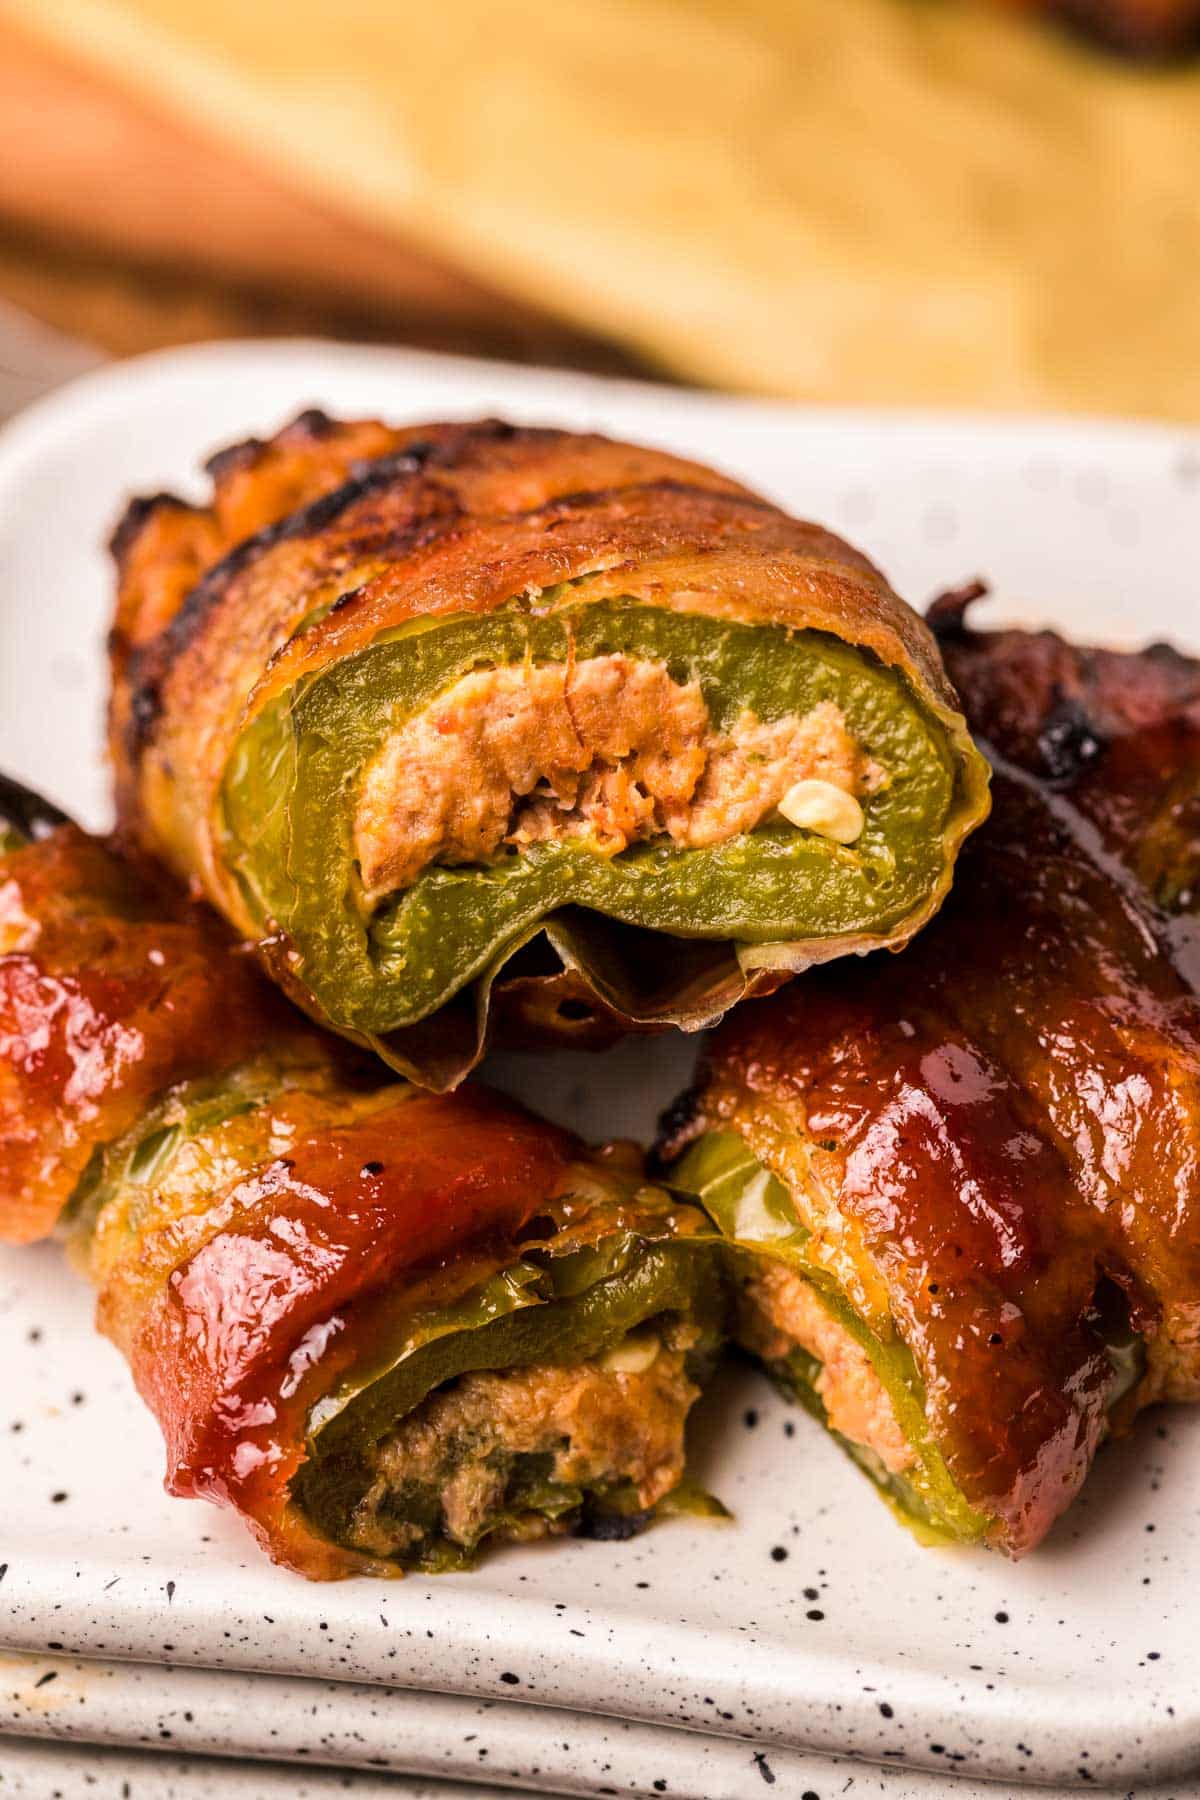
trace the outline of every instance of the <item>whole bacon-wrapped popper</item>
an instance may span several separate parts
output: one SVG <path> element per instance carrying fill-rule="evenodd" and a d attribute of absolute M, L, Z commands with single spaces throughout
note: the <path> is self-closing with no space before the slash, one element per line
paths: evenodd
<path fill-rule="evenodd" d="M 0 1239 L 25 1242 L 59 1227 L 98 1288 L 98 1323 L 121 1349 L 166 1438 L 169 1489 L 235 1506 L 273 1556 L 313 1577 L 464 1565 L 484 1542 L 575 1530 L 627 1536 L 661 1507 L 684 1503 L 684 1425 L 724 1330 L 725 1292 L 719 1247 L 702 1212 L 648 1184 L 631 1152 L 597 1153 L 485 1088 L 440 1098 L 395 1081 L 291 1010 L 219 924 L 162 883 L 7 786 L 0 795 L 7 826 L 0 875 Z"/>
<path fill-rule="evenodd" d="M 306 414 L 268 443 L 251 442 L 214 459 L 212 503 L 195 508 L 165 495 L 133 506 L 114 539 L 121 583 L 113 643 L 112 737 L 123 827 L 202 891 L 261 952 L 274 977 L 311 1013 L 430 1087 L 452 1087 L 480 1057 L 489 1029 L 588 1041 L 619 1028 L 696 1027 L 810 964 L 881 945 L 899 948 L 941 904 L 961 841 L 986 811 L 986 767 L 969 739 L 928 631 L 864 558 L 822 529 L 796 521 L 732 482 L 678 458 L 589 436 L 484 423 L 389 429 Z"/>
<path fill-rule="evenodd" d="M 701 1199 L 740 1255 L 739 1337 L 811 1405 L 912 1521 L 954 1538 L 986 1540 L 1017 1556 L 1035 1545 L 1078 1491 L 1101 1440 L 1153 1400 L 1200 1398 L 1200 967 L 1195 915 L 1200 887 L 1200 666 L 1162 648 L 1135 655 L 1075 650 L 1051 634 L 969 632 L 960 595 L 936 609 L 945 655 L 972 724 L 994 756 L 992 817 L 962 856 L 954 892 L 935 925 L 896 961 L 815 973 L 798 989 L 744 1009 L 718 1033 L 698 1086 L 667 1123 L 664 1145 L 674 1183 Z"/>

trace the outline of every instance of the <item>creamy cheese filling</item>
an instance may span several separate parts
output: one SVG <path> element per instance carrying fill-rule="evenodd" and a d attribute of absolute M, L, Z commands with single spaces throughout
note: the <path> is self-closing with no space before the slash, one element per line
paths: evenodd
<path fill-rule="evenodd" d="M 876 790 L 882 773 L 850 735 L 840 706 L 825 699 L 805 714 L 764 721 L 745 708 L 727 731 L 714 729 L 698 681 L 677 682 L 662 661 L 632 657 L 622 652 L 557 663 L 507 665 L 464 675 L 388 738 L 365 771 L 353 827 L 355 849 L 368 902 L 410 886 L 430 864 L 487 863 L 505 850 L 554 839 L 582 837 L 600 854 L 615 855 L 632 844 L 662 837 L 681 849 L 709 848 L 750 830 L 775 813 L 797 782 L 815 781 L 852 798 Z"/>

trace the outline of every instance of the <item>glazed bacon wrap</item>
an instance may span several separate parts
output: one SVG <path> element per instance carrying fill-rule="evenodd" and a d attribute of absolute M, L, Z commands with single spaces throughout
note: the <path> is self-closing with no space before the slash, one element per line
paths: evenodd
<path fill-rule="evenodd" d="M 148 867 L 133 868 L 38 797 L 0 776 L 0 1238 L 11 1243 L 29 1243 L 50 1234 L 97 1151 L 132 1128 L 164 1089 L 201 1075 L 213 1075 L 251 1055 L 264 1035 L 283 1043 L 302 1023 L 267 987 L 246 952 L 234 944 L 218 920 L 183 902 L 176 888 Z"/>
<path fill-rule="evenodd" d="M 969 631 L 964 593 L 934 609 L 945 656 L 972 725 L 994 758 L 992 818 L 964 853 L 953 893 L 937 922 L 901 959 L 816 973 L 795 990 L 743 1010 L 718 1033 L 697 1091 L 683 1101 L 666 1134 L 676 1183 L 701 1198 L 741 1254 L 739 1336 L 812 1406 L 909 1518 L 950 1537 L 985 1540 L 1019 1556 L 1037 1543 L 1077 1493 L 1103 1437 L 1151 1401 L 1200 1397 L 1200 666 L 1162 646 L 1137 655 L 1074 649 L 1052 634 Z"/>
<path fill-rule="evenodd" d="M 449 1088 L 480 1058 L 489 1030 L 595 1043 L 619 1028 L 697 1027 L 816 961 L 909 939 L 942 902 L 961 840 L 986 811 L 986 768 L 970 741 L 927 629 L 857 551 L 692 462 L 596 437 L 488 423 L 391 428 L 306 414 L 267 443 L 252 441 L 214 459 L 208 507 L 161 496 L 133 506 L 113 540 L 121 580 L 113 644 L 112 740 L 123 829 L 201 890 L 261 952 L 272 975 L 309 1012 L 427 1086 Z"/>
<path fill-rule="evenodd" d="M 98 1324 L 122 1351 L 166 1439 L 168 1488 L 235 1507 L 273 1557 L 315 1577 L 463 1566 L 486 1541 L 570 1530 L 625 1536 L 683 1496 L 684 1422 L 720 1343 L 725 1304 L 718 1248 L 701 1213 L 644 1182 L 638 1158 L 619 1149 L 592 1155 L 568 1135 L 482 1087 L 440 1098 L 391 1080 L 293 1013 L 216 921 L 13 788 L 0 792 L 9 827 L 0 869 L 0 1238 L 24 1243 L 58 1227 L 98 1289 Z"/>

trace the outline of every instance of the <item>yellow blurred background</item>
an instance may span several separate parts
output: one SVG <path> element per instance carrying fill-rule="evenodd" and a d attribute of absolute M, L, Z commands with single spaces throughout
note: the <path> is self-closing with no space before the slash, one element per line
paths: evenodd
<path fill-rule="evenodd" d="M 0 297 L 117 354 L 215 335 L 315 331 L 673 378 L 834 403 L 951 405 L 1196 417 L 1200 414 L 1200 59 L 1128 61 L 984 0 L 508 0 L 0 0 Z"/>

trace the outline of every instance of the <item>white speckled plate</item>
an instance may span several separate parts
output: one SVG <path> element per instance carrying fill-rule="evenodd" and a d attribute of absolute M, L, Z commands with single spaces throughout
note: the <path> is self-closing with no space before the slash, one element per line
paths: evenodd
<path fill-rule="evenodd" d="M 700 1472 L 738 1514 L 735 1526 L 670 1523 L 627 1545 L 565 1543 L 500 1553 L 473 1576 L 314 1588 L 264 1563 L 232 1520 L 161 1495 L 158 1434 L 134 1400 L 120 1359 L 89 1332 L 89 1297 L 50 1248 L 0 1257 L 0 1565 L 0 1641 L 23 1648 L 416 1686 L 621 1715 L 749 1738 L 755 1747 L 874 1757 L 1002 1779 L 1131 1784 L 1200 1766 L 1200 1692 L 1195 1621 L 1200 1590 L 1200 1415 L 1165 1414 L 1103 1457 L 1083 1501 L 1037 1555 L 1016 1568 L 980 1552 L 925 1552 L 907 1537 L 825 1437 L 748 1373 L 732 1374 L 706 1405 L 697 1441 Z M 0 438 L 0 765 L 47 788 L 91 823 L 103 823 L 105 779 L 99 756 L 100 647 L 110 599 L 100 541 L 128 490 L 191 483 L 199 456 L 224 440 L 273 426 L 306 403 L 410 417 L 489 412 L 605 427 L 712 459 L 861 541 L 913 600 L 982 570 L 996 581 L 996 618 L 1052 619 L 1080 633 L 1135 643 L 1152 634 L 1200 644 L 1200 436 L 1149 427 L 815 413 L 382 351 L 283 345 L 215 347 L 158 357 L 90 377 L 37 408 Z M 686 1075 L 692 1046 L 680 1039 L 629 1045 L 603 1058 L 507 1059 L 493 1073 L 545 1109 L 591 1132 L 644 1131 Z"/>
<path fill-rule="evenodd" d="M 512 1800 L 512 1789 L 420 1780 L 333 1768 L 298 1769 L 297 1765 L 258 1761 L 234 1764 L 219 1758 L 36 1741 L 7 1739 L 0 1753 L 0 1800 L 330 1800 L 347 1792 L 356 1800 Z"/>
<path fill-rule="evenodd" d="M 810 1800 L 852 1794 L 859 1800 L 999 1800 L 997 1787 L 963 1774 L 939 1774 L 786 1750 L 760 1751 L 738 1739 L 568 1711 L 367 1685 L 98 1660 L 0 1653 L 0 1800 L 7 1794 L 3 1778 L 16 1750 L 42 1748 L 59 1792 L 63 1784 L 56 1752 L 92 1745 L 140 1751 L 112 1766 L 137 1775 L 132 1800 L 158 1799 L 159 1788 L 146 1785 L 158 1761 L 146 1748 L 170 1754 L 173 1775 L 180 1755 L 189 1756 L 197 1792 L 224 1792 L 218 1781 L 238 1770 L 282 1781 L 281 1762 L 310 1769 L 328 1765 L 356 1772 L 382 1800 L 488 1800 L 498 1782 L 540 1794 L 626 1796 L 641 1800 L 766 1800 Z M 1139 1789 L 1136 1800 L 1199 1800 L 1200 1784 Z M 1078 1789 L 1038 1789 L 1041 1800 L 1067 1800 Z M 468 1789 L 442 1786 L 446 1776 L 486 1785 Z M 1097 1800 L 1120 1800 L 1113 1790 L 1092 1788 Z"/>

